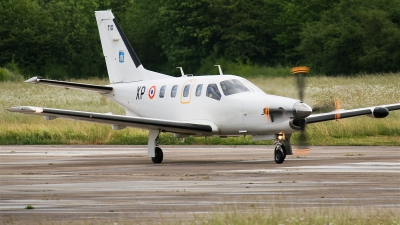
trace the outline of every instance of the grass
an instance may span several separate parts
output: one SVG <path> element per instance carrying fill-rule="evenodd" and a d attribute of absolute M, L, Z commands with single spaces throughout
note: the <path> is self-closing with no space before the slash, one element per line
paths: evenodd
<path fill-rule="evenodd" d="M 0 145 L 23 144 L 115 144 L 138 145 L 147 144 L 147 131 L 130 128 L 116 131 L 112 130 L 111 126 L 64 119 L 44 121 L 42 117 L 11 113 L 5 110 L 9 107 L 21 105 L 28 105 L 88 111 L 104 113 L 124 114 L 124 109 L 108 99 L 95 93 L 29 84 L 13 81 L 0 82 Z M 307 87 L 305 101 L 312 106 L 318 107 L 331 104 L 335 98 L 341 99 L 342 108 L 347 109 L 400 102 L 400 83 L 399 74 L 378 74 L 353 77 L 307 77 Z M 368 118 L 364 116 L 353 118 L 307 125 L 307 133 L 311 145 L 400 145 L 400 111 L 392 111 L 387 118 L 381 119 Z M 212 145 L 216 144 L 233 145 L 262 144 L 273 144 L 269 141 L 253 142 L 250 137 L 224 138 L 215 137 L 205 138 L 187 137 L 183 143 L 180 139 L 174 138 L 172 134 L 161 134 L 162 144 L 187 145 Z M 249 79 L 267 93 L 297 98 L 297 93 L 294 79 L 289 76 L 286 77 L 255 77 Z M 107 84 L 109 80 L 92 79 L 88 80 L 72 80 L 78 82 L 96 84 Z M 299 135 L 294 134 L 292 140 L 295 145 Z"/>
<path fill-rule="evenodd" d="M 297 225 L 320 224 L 333 224 L 338 225 L 351 224 L 355 225 L 359 224 L 366 225 L 374 225 L 378 224 L 397 225 L 400 223 L 400 217 L 394 213 L 385 210 L 384 212 L 378 210 L 363 212 L 346 209 L 344 208 L 316 209 L 304 209 L 300 210 L 298 209 L 292 210 L 294 209 L 285 210 L 277 207 L 275 210 L 267 212 L 263 210 L 256 210 L 253 212 L 241 212 L 237 211 L 231 212 L 215 213 L 209 218 L 191 224 L 204 224 L 223 225 L 227 224 L 236 225 L 254 224 L 263 225 L 277 225 L 281 224 L 288 225 L 293 224 Z"/>
<path fill-rule="evenodd" d="M 169 225 L 182 224 L 205 225 L 224 225 L 228 224 L 233 225 L 299 225 L 321 224 L 332 225 L 345 225 L 349 224 L 356 225 L 376 225 L 380 224 L 391 225 L 400 225 L 400 215 L 389 209 L 372 209 L 360 207 L 350 207 L 346 206 L 325 208 L 321 207 L 311 208 L 284 208 L 277 205 L 271 209 L 260 209 L 258 204 L 251 204 L 245 210 L 231 209 L 226 208 L 219 210 L 215 210 L 209 214 L 194 214 L 192 218 L 187 219 L 163 220 L 156 222 L 145 222 L 139 224 L 165 224 Z M 40 221 L 31 220 L 29 224 L 118 224 L 122 225 L 135 223 L 135 221 L 124 218 L 117 218 L 113 219 L 109 218 L 99 218 L 84 221 L 78 220 L 48 221 Z M 3 222 L 7 224 L 25 224 L 26 221 L 16 219 L 14 220 L 3 218 Z M 110 210 L 107 212 L 114 212 L 114 210 Z"/>
<path fill-rule="evenodd" d="M 31 205 L 28 205 L 24 208 L 27 209 L 34 209 L 36 208 Z"/>

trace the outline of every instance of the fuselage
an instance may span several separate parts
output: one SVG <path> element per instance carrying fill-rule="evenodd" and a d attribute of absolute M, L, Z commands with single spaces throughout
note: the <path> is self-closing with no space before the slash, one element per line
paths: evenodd
<path fill-rule="evenodd" d="M 291 133 L 295 131 L 289 125 L 290 116 L 284 114 L 272 116 L 265 113 L 265 108 L 280 108 L 284 111 L 291 111 L 293 107 L 300 100 L 266 94 L 256 86 L 246 79 L 237 76 L 229 75 L 214 75 L 212 76 L 191 76 L 166 79 L 141 81 L 135 82 L 110 84 L 114 90 L 110 93 L 107 96 L 124 107 L 128 116 L 134 116 L 179 121 L 212 123 L 214 128 L 211 134 L 223 136 L 249 135 L 260 134 Z"/>

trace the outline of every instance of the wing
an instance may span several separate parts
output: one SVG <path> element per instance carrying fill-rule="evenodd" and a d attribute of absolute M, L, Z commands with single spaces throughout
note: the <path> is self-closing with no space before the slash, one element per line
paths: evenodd
<path fill-rule="evenodd" d="M 389 111 L 395 110 L 399 110 L 400 108 L 400 103 L 395 104 L 387 105 L 386 105 L 363 108 L 348 110 L 342 110 L 330 112 L 329 113 L 313 114 L 306 118 L 307 124 L 315 123 L 320 122 L 332 120 L 336 120 L 344 118 L 354 117 L 356 116 L 367 115 L 376 118 L 382 118 L 386 117 L 389 113 Z"/>
<path fill-rule="evenodd" d="M 106 124 L 118 125 L 123 127 L 126 126 L 144 129 L 155 130 L 160 130 L 166 132 L 182 133 L 196 135 L 210 135 L 214 128 L 215 133 L 219 129 L 210 122 L 205 121 L 201 123 L 192 123 L 180 121 L 164 120 L 149 118 L 114 115 L 90 112 L 76 111 L 67 110 L 61 109 L 45 108 L 29 106 L 19 106 L 6 109 L 11 112 L 13 112 L 36 115 L 45 116 L 49 119 L 53 119 L 58 117 Z"/>
<path fill-rule="evenodd" d="M 39 77 L 33 77 L 25 81 L 27 83 L 42 84 L 52 86 L 62 87 L 67 88 L 83 90 L 98 92 L 102 94 L 104 94 L 108 93 L 113 90 L 113 87 L 108 86 L 96 85 L 88 84 L 78 83 L 63 81 L 44 79 L 42 77 L 38 76 Z"/>

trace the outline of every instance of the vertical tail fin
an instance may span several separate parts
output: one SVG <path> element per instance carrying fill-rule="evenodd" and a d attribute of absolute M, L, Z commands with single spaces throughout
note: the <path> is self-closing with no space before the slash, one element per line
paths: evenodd
<path fill-rule="evenodd" d="M 110 83 L 128 82 L 155 79 L 161 79 L 169 77 L 165 75 L 146 70 L 143 66 L 117 22 L 110 9 L 106 11 L 96 11 L 95 13 L 101 41 L 103 52 L 107 67 Z"/>

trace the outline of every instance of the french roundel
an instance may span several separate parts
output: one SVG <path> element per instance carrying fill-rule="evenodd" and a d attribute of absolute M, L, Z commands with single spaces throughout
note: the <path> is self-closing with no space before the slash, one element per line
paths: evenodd
<path fill-rule="evenodd" d="M 149 89 L 148 94 L 149 98 L 152 99 L 153 99 L 156 93 L 156 86 L 153 86 Z"/>

